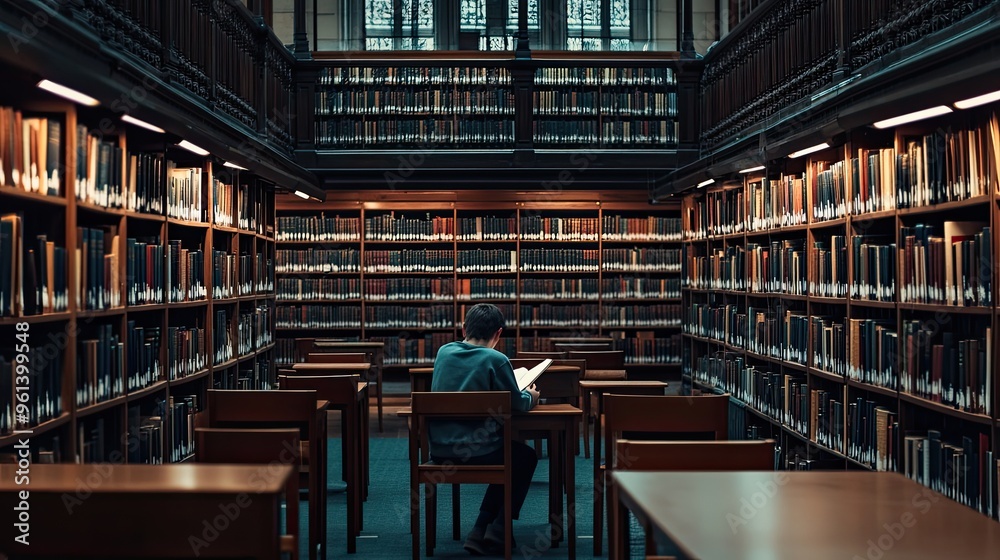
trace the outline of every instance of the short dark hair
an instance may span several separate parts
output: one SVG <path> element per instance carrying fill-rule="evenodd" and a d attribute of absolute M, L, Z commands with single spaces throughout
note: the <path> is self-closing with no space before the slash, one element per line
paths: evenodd
<path fill-rule="evenodd" d="M 465 334 L 467 338 L 471 339 L 488 340 L 500 329 L 505 327 L 505 319 L 502 312 L 496 305 L 485 303 L 473 305 L 466 313 L 464 322 Z"/>

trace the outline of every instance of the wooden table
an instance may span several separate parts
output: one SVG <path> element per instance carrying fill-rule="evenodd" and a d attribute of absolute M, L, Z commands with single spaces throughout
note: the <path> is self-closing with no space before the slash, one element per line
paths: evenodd
<path fill-rule="evenodd" d="M 12 526 L 14 507 L 20 503 L 20 491 L 28 491 L 29 546 L 22 546 L 10 540 L 3 543 L 0 550 L 19 557 L 45 556 L 66 558 L 83 553 L 102 558 L 161 558 L 232 557 L 276 560 L 280 558 L 280 507 L 288 477 L 298 473 L 292 465 L 226 465 L 204 464 L 143 465 L 107 464 L 31 464 L 30 482 L 24 486 L 15 484 L 17 465 L 3 463 L 0 467 L 0 510 L 6 512 L 5 540 L 21 534 Z"/>
<path fill-rule="evenodd" d="M 627 507 L 659 542 L 676 548 L 677 558 L 738 560 L 755 558 L 837 560 L 864 558 L 920 560 L 1000 558 L 1000 524 L 897 473 L 796 471 L 792 472 L 615 472 L 612 477 L 619 490 L 619 519 Z"/>
<path fill-rule="evenodd" d="M 516 413 L 511 417 L 514 431 L 544 431 L 555 434 L 561 445 L 550 447 L 553 449 L 558 448 L 560 452 L 552 455 L 549 464 L 550 471 L 549 494 L 549 509 L 551 528 L 552 546 L 557 546 L 565 537 L 568 542 L 568 557 L 575 560 L 576 549 L 575 500 L 575 443 L 566 435 L 575 433 L 575 425 L 579 422 L 582 412 L 579 408 L 568 404 L 538 404 L 531 411 L 524 413 Z M 411 415 L 411 408 L 405 407 L 398 412 L 398 416 L 407 417 Z M 565 491 L 567 516 L 563 514 L 561 494 Z"/>
<path fill-rule="evenodd" d="M 434 367 L 415 367 L 409 369 L 412 392 L 427 392 L 431 390 L 431 385 Z M 550 365 L 542 375 L 543 376 L 549 373 L 569 373 L 574 372 L 578 373 L 581 369 L 577 366 L 563 365 Z M 540 398 L 545 398 L 544 393 Z"/>
<path fill-rule="evenodd" d="M 384 358 L 384 342 L 356 341 L 316 341 L 312 344 L 314 349 L 347 353 L 354 352 L 362 352 L 370 355 L 371 369 L 365 373 L 369 376 L 374 373 L 376 386 L 377 422 L 379 433 L 383 432 L 383 380 Z M 371 382 L 371 376 L 367 379 Z"/>

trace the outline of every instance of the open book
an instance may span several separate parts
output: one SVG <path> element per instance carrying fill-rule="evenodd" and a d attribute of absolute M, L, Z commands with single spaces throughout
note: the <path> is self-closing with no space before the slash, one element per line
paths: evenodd
<path fill-rule="evenodd" d="M 545 359 L 533 368 L 529 369 L 523 367 L 514 369 L 515 376 L 519 390 L 522 391 L 531 385 L 552 363 L 553 359 Z"/>

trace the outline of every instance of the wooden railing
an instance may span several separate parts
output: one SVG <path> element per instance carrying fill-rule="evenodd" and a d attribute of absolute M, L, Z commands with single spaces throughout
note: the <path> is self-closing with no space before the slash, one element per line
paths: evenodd
<path fill-rule="evenodd" d="M 930 34 L 948 28 L 994 2 L 990 0 L 973 0 L 958 2 L 951 0 L 772 0 L 762 4 L 748 16 L 708 54 L 701 81 L 702 109 L 701 148 L 709 152 L 780 111 L 832 85 L 837 77 L 844 78 L 863 70 L 865 66 Z"/>
<path fill-rule="evenodd" d="M 173 82 L 188 90 L 208 107 L 241 125 L 283 153 L 290 154 L 293 149 L 292 121 L 294 60 L 269 29 L 238 0 L 83 0 L 80 4 L 83 18 L 107 43 L 119 48 L 161 72 Z"/>

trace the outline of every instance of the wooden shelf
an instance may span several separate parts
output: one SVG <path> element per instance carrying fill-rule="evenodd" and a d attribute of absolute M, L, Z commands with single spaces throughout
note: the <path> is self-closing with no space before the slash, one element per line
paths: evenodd
<path fill-rule="evenodd" d="M 990 195 L 985 195 L 963 200 L 940 203 L 935 205 L 898 209 L 899 216 L 917 216 L 929 214 L 937 214 L 949 211 L 970 208 L 976 206 L 989 204 L 991 197 Z"/>
<path fill-rule="evenodd" d="M 823 229 L 840 227 L 844 227 L 847 222 L 846 216 L 841 218 L 836 218 L 828 220 L 812 222 L 809 225 L 811 229 Z"/>
<path fill-rule="evenodd" d="M 167 220 L 168 224 L 172 225 L 195 228 L 202 229 L 208 229 L 212 227 L 208 222 L 200 222 L 192 221 L 176 218 L 168 217 Z"/>
<path fill-rule="evenodd" d="M 885 220 L 895 218 L 896 214 L 896 210 L 887 210 L 857 214 L 851 214 L 851 224 L 855 226 L 855 222 L 862 223 L 869 221 Z"/>
<path fill-rule="evenodd" d="M 308 246 L 325 245 L 356 244 L 360 244 L 361 242 L 360 238 L 352 240 L 337 241 L 335 240 L 317 240 L 313 241 L 309 240 L 305 241 L 301 240 L 275 240 L 276 246 L 293 245 L 304 245 Z"/>
<path fill-rule="evenodd" d="M 206 368 L 189 375 L 168 381 L 168 386 L 173 387 L 186 384 L 206 377 L 211 373 L 212 369 L 210 368 Z M 216 370 L 219 366 L 215 366 Z"/>
<path fill-rule="evenodd" d="M 145 304 L 143 305 L 138 305 L 126 306 L 126 311 L 129 313 L 141 312 L 158 311 L 162 311 L 168 308 L 168 306 L 173 304 Z"/>
<path fill-rule="evenodd" d="M 256 350 L 256 354 L 260 354 L 266 352 L 267 352 L 275 348 L 276 344 L 275 342 L 272 342 Z"/>
<path fill-rule="evenodd" d="M 157 392 L 165 389 L 168 384 L 166 380 L 160 380 L 147 387 L 130 392 L 126 396 L 127 402 L 132 402 Z"/>
<path fill-rule="evenodd" d="M 934 304 L 908 303 L 898 303 L 898 308 L 902 310 L 944 313 L 953 313 L 971 315 L 991 315 L 995 312 L 993 307 L 967 306 L 957 306 Z"/>
<path fill-rule="evenodd" d="M 179 309 L 192 308 L 204 306 L 207 306 L 209 302 L 209 299 L 205 299 L 171 303 L 167 304 L 168 309 Z"/>
<path fill-rule="evenodd" d="M 364 300 L 360 298 L 350 299 L 287 299 L 277 298 L 275 302 L 279 305 L 286 304 L 356 304 L 364 301 L 368 303 L 377 303 L 377 301 L 369 300 Z"/>
<path fill-rule="evenodd" d="M 128 220 L 135 220 L 157 222 L 161 223 L 166 221 L 166 217 L 163 215 L 142 213 L 140 212 L 127 212 L 125 215 Z"/>
<path fill-rule="evenodd" d="M 805 295 L 795 294 L 789 294 L 777 292 L 748 292 L 745 293 L 749 297 L 787 300 L 800 301 L 804 302 L 808 301 L 809 297 Z"/>
<path fill-rule="evenodd" d="M 511 275 L 516 275 L 518 271 L 468 271 L 456 270 L 456 274 L 461 275 L 466 275 L 476 277 L 500 276 Z"/>
<path fill-rule="evenodd" d="M 63 207 L 67 207 L 67 199 L 63 196 L 57 196 L 43 195 L 38 193 L 26 191 L 22 189 L 6 186 L 0 186 L 0 198 L 8 197 L 31 202 Z"/>
<path fill-rule="evenodd" d="M 75 203 L 77 209 L 92 213 L 94 214 L 119 217 L 127 215 L 126 211 L 122 209 L 104 207 L 78 200 Z"/>
<path fill-rule="evenodd" d="M 9 445 L 15 444 L 26 436 L 33 438 L 39 438 L 44 434 L 70 422 L 71 416 L 69 412 L 64 412 L 56 417 L 29 428 L 25 428 L 21 431 L 30 431 L 30 434 L 9 433 L 0 435 L 0 447 L 5 447 Z"/>
<path fill-rule="evenodd" d="M 364 239 L 364 243 L 367 245 L 379 245 L 400 246 L 398 245 L 409 246 L 438 245 L 446 244 L 447 245 L 453 245 L 456 241 L 453 239 L 441 240 L 398 240 L 400 241 L 382 240 Z"/>
<path fill-rule="evenodd" d="M 895 309 L 897 304 L 892 301 L 876 301 L 872 300 L 850 299 L 850 305 L 854 306 L 874 308 L 891 309 Z"/>
<path fill-rule="evenodd" d="M 125 403 L 127 402 L 127 397 L 123 395 L 95 404 L 86 405 L 76 410 L 76 417 L 80 418 L 97 413 Z"/>
<path fill-rule="evenodd" d="M 942 413 L 960 419 L 979 424 L 992 425 L 994 421 L 990 416 L 962 411 L 941 403 L 936 402 L 903 392 L 899 392 L 899 399 L 913 404 L 918 405 L 927 410 Z"/>
<path fill-rule="evenodd" d="M 836 297 L 818 296 L 814 296 L 810 295 L 808 299 L 811 303 L 825 304 L 842 305 L 847 305 L 849 299 L 845 297 Z"/>
<path fill-rule="evenodd" d="M 852 379 L 846 378 L 847 385 L 859 389 L 884 395 L 892 398 L 896 398 L 898 394 L 896 390 L 862 382 Z"/>
<path fill-rule="evenodd" d="M 824 379 L 831 381 L 840 383 L 844 383 L 846 379 L 845 376 L 828 372 L 814 367 L 808 367 L 807 370 L 809 374 Z"/>
<path fill-rule="evenodd" d="M 62 322 L 67 321 L 74 315 L 69 312 L 54 313 L 35 315 L 20 317 L 6 317 L 0 318 L 0 326 L 16 325 L 17 323 L 24 322 L 35 324 L 55 322 Z"/>
<path fill-rule="evenodd" d="M 126 312 L 126 307 L 120 307 L 105 310 L 79 311 L 75 314 L 78 319 L 83 318 L 85 319 L 90 318 L 104 318 L 124 315 Z"/>

